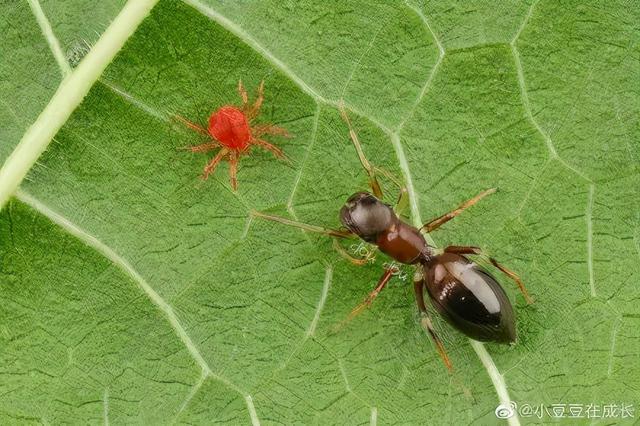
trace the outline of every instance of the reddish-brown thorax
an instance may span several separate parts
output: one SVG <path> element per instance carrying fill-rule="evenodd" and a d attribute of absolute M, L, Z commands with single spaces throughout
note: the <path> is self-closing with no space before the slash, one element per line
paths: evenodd
<path fill-rule="evenodd" d="M 426 256 L 431 255 L 430 250 L 424 238 L 418 229 L 399 220 L 387 230 L 378 235 L 375 244 L 379 247 L 381 251 L 393 258 L 397 261 L 406 264 L 413 264 L 419 262 Z"/>
<path fill-rule="evenodd" d="M 228 148 L 239 151 L 243 151 L 249 146 L 252 136 L 248 120 L 244 112 L 236 107 L 232 106 L 223 106 L 210 115 L 208 126 L 208 132 L 221 144 Z"/>

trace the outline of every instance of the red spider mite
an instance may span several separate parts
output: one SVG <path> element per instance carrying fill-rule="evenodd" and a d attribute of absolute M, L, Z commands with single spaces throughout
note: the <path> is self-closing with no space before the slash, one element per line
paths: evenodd
<path fill-rule="evenodd" d="M 265 135 L 273 135 L 290 137 L 286 129 L 267 123 L 253 125 L 253 121 L 259 114 L 263 102 L 264 80 L 258 87 L 256 99 L 253 104 L 249 103 L 248 95 L 240 79 L 238 86 L 238 91 L 242 101 L 242 106 L 226 105 L 219 108 L 209 116 L 207 129 L 178 115 L 174 116 L 189 128 L 210 138 L 210 141 L 202 144 L 184 148 L 193 152 L 203 153 L 218 149 L 217 153 L 204 168 L 201 178 L 206 180 L 210 174 L 214 172 L 221 161 L 225 160 L 229 162 L 230 183 L 233 190 L 237 190 L 237 175 L 238 159 L 243 155 L 247 155 L 254 144 L 273 153 L 278 158 L 285 161 L 289 161 L 283 150 L 261 138 Z"/>

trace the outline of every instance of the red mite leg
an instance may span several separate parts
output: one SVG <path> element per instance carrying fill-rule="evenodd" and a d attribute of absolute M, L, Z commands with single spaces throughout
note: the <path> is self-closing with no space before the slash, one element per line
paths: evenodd
<path fill-rule="evenodd" d="M 216 142 L 209 142 L 211 143 L 206 143 L 194 146 L 191 146 L 183 147 L 180 149 L 188 150 L 194 153 L 202 152 L 206 152 L 220 147 L 220 145 Z"/>
<path fill-rule="evenodd" d="M 256 138 L 264 134 L 280 136 L 287 138 L 291 136 L 286 129 L 270 124 L 260 124 L 262 125 L 257 125 L 252 128 L 253 132 L 252 133 L 255 138 Z"/>
<path fill-rule="evenodd" d="M 226 149 L 221 149 L 211 161 L 206 165 L 204 169 L 203 174 L 201 177 L 205 181 L 211 173 L 215 170 L 217 166 L 224 157 L 228 154 L 228 150 Z"/>
<path fill-rule="evenodd" d="M 281 149 L 272 144 L 261 139 L 253 138 L 251 143 L 261 147 L 262 148 L 271 152 L 278 158 L 285 161 L 290 162 L 288 158 Z"/>
<path fill-rule="evenodd" d="M 241 110 L 246 111 L 248 104 L 248 95 L 246 89 L 245 89 L 241 80 L 239 80 L 238 85 L 238 92 L 242 100 L 243 104 Z"/>
<path fill-rule="evenodd" d="M 254 103 L 247 111 L 247 116 L 250 121 L 258 115 L 263 101 L 264 83 L 264 79 L 258 87 L 257 92 L 257 97 Z"/>
<path fill-rule="evenodd" d="M 389 282 L 393 275 L 396 271 L 396 269 L 392 267 L 393 268 L 386 268 L 384 273 L 373 290 L 362 303 L 355 307 L 350 313 L 347 318 L 337 325 L 334 330 L 338 330 L 345 326 L 347 323 L 371 305 L 374 300 Z"/>
<path fill-rule="evenodd" d="M 417 273 L 414 277 L 414 289 L 417 303 L 421 316 L 421 325 L 429 334 L 436 346 L 438 352 L 445 365 L 449 371 L 453 370 L 452 364 L 447 354 L 443 344 L 437 335 L 431 321 L 429 314 L 425 305 L 423 293 L 424 291 L 424 279 L 422 273 Z"/>
<path fill-rule="evenodd" d="M 362 147 L 349 119 L 343 104 L 341 103 L 339 107 L 343 119 L 348 126 L 351 139 L 358 155 L 359 159 L 369 178 L 369 184 L 373 194 L 379 199 L 383 199 L 383 193 L 380 185 L 375 175 L 375 171 L 363 152 Z"/>
<path fill-rule="evenodd" d="M 444 252 L 451 253 L 477 255 L 487 258 L 491 264 L 497 268 L 511 279 L 517 284 L 527 303 L 532 305 L 533 301 L 520 277 L 516 273 L 499 263 L 492 257 L 487 256 L 479 247 L 469 246 L 449 246 L 444 249 Z"/>
<path fill-rule="evenodd" d="M 230 151 L 229 166 L 230 181 L 233 191 L 237 191 L 237 176 L 238 158 L 237 153 L 234 151 Z"/>
<path fill-rule="evenodd" d="M 492 194 L 496 192 L 496 188 L 491 188 L 482 192 L 476 196 L 468 200 L 463 203 L 457 208 L 452 211 L 445 214 L 423 225 L 421 229 L 428 233 L 438 228 L 445 223 L 457 216 L 461 213 L 466 209 L 472 206 L 486 196 Z"/>
<path fill-rule="evenodd" d="M 186 126 L 193 130 L 197 132 L 205 135 L 210 136 L 207 130 L 201 126 L 188 120 L 185 118 L 179 115 L 174 115 L 175 120 L 176 119 Z"/>

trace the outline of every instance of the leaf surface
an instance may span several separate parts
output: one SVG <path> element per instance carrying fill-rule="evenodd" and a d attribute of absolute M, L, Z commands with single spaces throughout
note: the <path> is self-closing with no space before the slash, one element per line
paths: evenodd
<path fill-rule="evenodd" d="M 9 154 L 17 144 L 28 127 L 34 122 L 53 94 L 65 75 L 84 55 L 124 4 L 124 0 L 112 0 L 108 2 L 94 2 L 79 0 L 69 2 L 29 0 L 31 1 L 9 1 L 0 3 L 0 42 L 3 47 L 3 55 L 0 64 L 0 163 L 4 162 Z M 43 27 L 51 31 L 51 37 L 44 33 Z"/>
<path fill-rule="evenodd" d="M 473 1 L 458 5 L 350 2 L 306 4 L 162 1 L 155 7 L 59 133 L 0 216 L 0 348 L 0 418 L 3 422 L 146 423 L 399 423 L 485 424 L 495 422 L 496 386 L 520 404 L 638 404 L 640 339 L 637 310 L 640 245 L 638 190 L 638 15 L 622 4 L 588 5 L 577 2 L 500 3 Z M 449 375 L 420 327 L 410 281 L 394 280 L 370 309 L 336 334 L 331 331 L 372 288 L 386 259 L 379 255 L 376 264 L 358 268 L 344 261 L 323 238 L 249 216 L 254 209 L 328 227 L 338 227 L 337 211 L 352 192 L 365 189 L 367 181 L 336 107 L 343 97 L 369 159 L 409 183 L 414 224 L 439 215 L 488 187 L 499 191 L 432 235 L 438 245 L 480 245 L 521 275 L 537 302 L 528 307 L 511 283 L 497 274 L 517 308 L 519 341 L 515 347 L 485 345 L 506 386 L 495 385 L 468 340 L 439 320 L 437 325 L 456 370 Z M 258 149 L 240 161 L 238 193 L 230 191 L 226 162 L 205 182 L 196 179 L 209 157 L 177 149 L 203 140 L 170 118 L 176 113 L 202 123 L 219 104 L 238 104 L 237 83 L 240 78 L 251 92 L 265 80 L 265 102 L 259 120 L 288 128 L 292 139 L 273 139 L 293 161 L 290 167 Z M 58 80 L 52 78 L 24 110 L 33 119 Z M 61 40 L 72 40 L 86 28 L 79 25 L 56 29 Z M 394 202 L 396 189 L 385 180 L 386 201 Z M 35 23 L 29 37 L 42 43 Z M 21 88 L 17 75 L 3 83 Z"/>

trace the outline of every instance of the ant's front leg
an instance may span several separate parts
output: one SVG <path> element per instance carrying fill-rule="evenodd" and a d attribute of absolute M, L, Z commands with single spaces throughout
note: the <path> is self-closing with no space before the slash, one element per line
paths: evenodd
<path fill-rule="evenodd" d="M 333 248 L 344 258 L 350 262 L 356 265 L 361 266 L 373 261 L 375 258 L 375 254 L 377 250 L 377 247 L 367 251 L 366 254 L 361 257 L 354 257 L 348 252 L 343 247 L 339 242 L 337 238 L 333 238 Z"/>
<path fill-rule="evenodd" d="M 408 193 L 404 184 L 391 173 L 381 167 L 372 166 L 365 155 L 356 133 L 352 125 L 342 102 L 339 106 L 340 112 L 349 129 L 350 137 L 355 148 L 361 164 L 369 177 L 369 185 L 373 194 L 379 199 L 383 200 L 383 192 L 380 184 L 377 178 L 377 174 L 383 175 L 397 186 L 400 191 L 399 197 L 394 210 L 399 217 L 409 204 Z"/>
<path fill-rule="evenodd" d="M 385 169 L 378 167 L 374 167 L 374 171 L 383 175 L 393 183 L 399 189 L 399 193 L 398 198 L 394 207 L 394 212 L 400 217 L 409 205 L 409 195 L 407 189 L 403 183 L 395 176 L 390 172 Z"/>
<path fill-rule="evenodd" d="M 491 188 L 484 191 L 472 198 L 464 202 L 457 208 L 423 225 L 421 229 L 428 233 L 438 228 L 445 223 L 457 216 L 465 210 L 475 204 L 483 198 L 488 195 L 492 194 L 496 192 L 496 188 Z"/>
<path fill-rule="evenodd" d="M 375 172 L 375 168 L 371 165 L 365 155 L 356 133 L 352 126 L 343 104 L 341 103 L 339 107 L 343 120 L 345 121 L 349 129 L 350 136 L 360 161 L 369 178 L 369 185 L 374 195 L 379 199 L 383 199 L 383 193 Z"/>
<path fill-rule="evenodd" d="M 478 255 L 487 260 L 516 283 L 528 304 L 532 304 L 533 301 L 520 277 L 517 274 L 501 264 L 494 258 L 489 256 L 483 252 L 481 248 L 473 246 L 449 246 L 444 249 L 445 253 L 463 254 L 472 255 Z"/>
<path fill-rule="evenodd" d="M 254 217 L 258 217 L 298 228 L 307 231 L 326 235 L 334 238 L 333 246 L 339 254 L 351 262 L 357 265 L 364 265 L 369 260 L 369 256 L 362 259 L 355 258 L 350 255 L 337 241 L 338 238 L 343 239 L 355 238 L 357 235 L 345 230 L 339 230 L 321 227 L 291 220 L 280 216 L 270 215 L 256 211 L 251 211 L 251 215 Z"/>
<path fill-rule="evenodd" d="M 424 277 L 421 271 L 417 270 L 414 276 L 414 289 L 416 300 L 421 317 L 421 325 L 430 336 L 435 344 L 438 352 L 445 365 L 449 371 L 453 370 L 452 364 L 447 354 L 442 342 L 436 333 L 432 323 L 424 301 Z"/>

